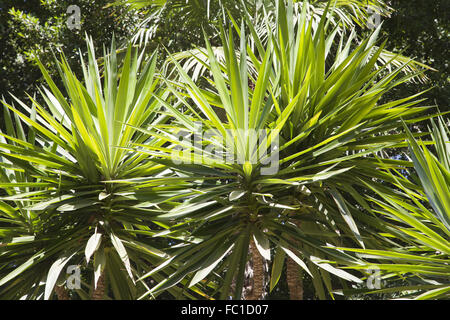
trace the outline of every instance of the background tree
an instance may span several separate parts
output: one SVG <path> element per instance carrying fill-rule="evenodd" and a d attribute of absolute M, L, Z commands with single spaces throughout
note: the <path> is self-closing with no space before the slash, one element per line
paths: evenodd
<path fill-rule="evenodd" d="M 448 58 L 450 54 L 449 38 L 450 32 L 450 2 L 445 0 L 424 1 L 418 0 L 405 1 L 401 0 L 392 0 L 387 2 L 394 10 L 389 18 L 383 20 L 383 27 L 382 31 L 385 37 L 389 38 L 387 45 L 388 49 L 403 53 L 405 55 L 428 65 L 437 70 L 434 72 L 430 71 L 426 73 L 430 81 L 424 82 L 406 83 L 392 91 L 397 96 L 406 95 L 421 91 L 430 87 L 435 87 L 423 95 L 428 98 L 429 104 L 436 104 L 441 111 L 450 111 L 449 101 L 450 91 L 450 71 Z M 426 124 L 422 127 L 426 129 Z"/>
<path fill-rule="evenodd" d="M 95 53 L 100 57 L 103 53 L 103 45 L 109 46 L 114 33 L 117 42 L 126 42 L 134 32 L 135 27 L 139 21 L 140 15 L 135 12 L 125 13 L 123 9 L 114 10 L 105 8 L 109 1 L 105 0 L 92 1 L 84 0 L 4 0 L 0 1 L 0 95 L 9 98 L 9 91 L 21 99 L 27 100 L 25 92 L 33 96 L 37 92 L 36 87 L 45 82 L 34 58 L 40 59 L 51 75 L 56 79 L 58 73 L 53 53 L 63 52 L 78 77 L 83 76 L 78 55 L 80 49 L 86 59 L 85 33 L 89 34 L 96 42 Z M 81 28 L 70 29 L 66 23 L 70 15 L 66 10 L 72 5 L 76 5 L 80 8 L 81 18 Z"/>

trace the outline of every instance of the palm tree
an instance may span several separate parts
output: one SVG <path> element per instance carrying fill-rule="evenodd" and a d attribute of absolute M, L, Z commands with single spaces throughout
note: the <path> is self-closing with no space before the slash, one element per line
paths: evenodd
<path fill-rule="evenodd" d="M 336 51 L 330 52 L 338 31 L 328 32 L 325 14 L 317 26 L 310 20 L 304 7 L 297 25 L 289 24 L 294 8 L 279 1 L 276 20 L 277 28 L 265 45 L 257 36 L 251 20 L 247 19 L 241 27 L 235 26 L 240 38 L 240 49 L 235 50 L 232 30 L 221 32 L 224 61 L 219 63 L 210 44 L 206 39 L 207 60 L 198 58 L 212 75 L 206 88 L 199 87 L 176 60 L 172 60 L 180 75 L 180 80 L 165 82 L 175 101 L 159 99 L 165 109 L 173 118 L 171 125 L 158 125 L 145 132 L 166 142 L 162 147 L 156 147 L 139 144 L 144 154 L 152 155 L 176 172 L 180 180 L 189 185 L 180 195 L 181 205 L 154 218 L 171 225 L 163 236 L 189 234 L 193 241 L 180 243 L 169 259 L 183 266 L 146 293 L 153 294 L 170 288 L 187 277 L 190 287 L 199 283 L 218 282 L 218 296 L 223 299 L 230 297 L 258 299 L 264 295 L 268 275 L 263 272 L 263 261 L 272 260 L 270 290 L 278 283 L 286 257 L 290 258 L 312 277 L 318 298 L 333 297 L 334 276 L 345 281 L 362 282 L 359 278 L 332 265 L 356 263 L 358 259 L 339 251 L 326 249 L 326 243 L 342 246 L 345 242 L 365 248 L 377 248 L 387 240 L 371 230 L 373 225 L 383 228 L 375 217 L 353 210 L 353 202 L 367 208 L 367 203 L 361 195 L 368 189 L 367 184 L 382 185 L 376 178 L 393 182 L 393 178 L 378 171 L 380 163 L 393 167 L 400 165 L 401 161 L 378 159 L 371 155 L 386 148 L 400 146 L 405 134 L 391 135 L 389 131 L 401 126 L 401 117 L 413 122 L 415 116 L 426 108 L 414 107 L 422 100 L 414 100 L 418 95 L 384 103 L 378 103 L 385 93 L 415 75 L 399 76 L 406 63 L 392 73 L 385 72 L 386 66 L 376 69 L 375 64 L 384 47 L 374 47 L 379 29 L 360 44 L 342 34 Z M 170 265 L 166 263 L 155 269 L 159 271 Z M 251 41 L 246 35 L 245 28 L 250 29 Z M 153 270 L 140 279 L 153 275 Z M 248 273 L 248 264 L 254 267 Z"/>
<path fill-rule="evenodd" d="M 354 37 L 356 42 L 365 40 L 355 30 L 356 24 L 366 28 L 372 12 L 378 12 L 383 16 L 387 16 L 392 10 L 381 1 L 368 2 L 364 1 L 332 1 L 328 3 L 333 9 L 326 12 L 327 23 L 331 25 L 326 31 L 331 34 L 336 32 L 339 36 L 345 33 L 350 37 Z M 233 17 L 244 17 L 250 22 L 243 26 L 253 36 L 248 40 L 252 51 L 257 50 L 257 41 L 259 46 L 267 46 L 268 35 L 276 33 L 277 25 L 276 19 L 277 15 L 276 4 L 271 1 L 267 1 L 263 4 L 250 6 L 251 10 L 247 11 L 245 3 L 238 7 L 236 12 L 229 10 L 228 18 L 221 24 L 232 25 L 239 30 L 239 27 Z M 173 59 L 177 60 L 197 84 L 202 86 L 203 76 L 208 70 L 208 52 L 198 41 L 193 49 L 179 48 L 184 51 L 174 53 L 173 57 L 167 58 L 162 68 L 164 76 L 170 78 L 177 77 L 177 73 L 173 72 Z M 416 74 L 410 81 L 426 81 L 427 77 L 422 70 L 431 70 L 432 68 L 402 55 L 394 53 L 383 48 L 378 56 L 375 66 L 389 72 L 400 68 L 405 75 Z M 311 3 L 307 1 L 296 1 L 290 4 L 292 13 L 289 17 L 289 21 L 293 21 L 294 29 L 299 21 L 303 7 L 306 11 L 308 18 L 313 20 L 313 24 L 318 24 L 325 11 L 327 3 L 326 1 L 315 1 Z M 224 50 L 217 41 L 219 31 L 207 33 L 216 58 L 220 62 L 224 61 Z M 151 40 L 140 33 L 139 38 L 135 38 L 134 42 L 139 44 L 146 43 Z M 330 43 L 332 55 L 340 44 L 336 41 Z M 257 77 L 252 62 L 249 66 L 252 76 Z M 253 7 L 259 7 L 265 14 L 254 12 Z M 197 30 L 195 34 L 200 34 L 202 30 Z M 375 44 L 373 50 L 379 49 Z M 252 28 L 247 27 L 250 23 Z M 219 112 L 221 117 L 224 115 Z"/>
<path fill-rule="evenodd" d="M 229 23 L 223 16 L 227 12 L 236 17 L 242 16 L 246 11 L 250 13 L 255 23 L 266 15 L 271 16 L 276 15 L 276 1 L 268 0 L 243 0 L 239 1 L 227 0 L 204 1 L 192 0 L 119 0 L 113 4 L 127 7 L 131 10 L 136 10 L 146 15 L 133 39 L 135 43 L 146 44 L 157 36 L 159 29 L 169 26 L 177 28 L 176 32 L 183 32 L 184 38 L 188 32 L 200 34 L 203 27 L 211 37 L 218 32 L 220 25 Z M 329 1 L 320 0 L 302 1 L 294 1 L 296 10 L 293 14 L 299 14 L 304 3 L 307 7 L 308 14 L 318 22 L 329 2 L 336 9 L 328 14 L 329 21 L 335 25 L 341 25 L 341 27 L 353 27 L 357 25 L 366 27 L 370 24 L 373 13 L 388 17 L 392 10 L 384 1 L 378 0 L 333 0 Z M 264 23 L 260 29 L 264 33 Z M 202 37 L 197 37 L 199 41 Z"/>
<path fill-rule="evenodd" d="M 342 248 L 347 251 L 357 252 L 362 257 L 356 268 L 378 270 L 379 276 L 387 281 L 388 287 L 347 291 L 346 293 L 368 293 L 372 294 L 389 293 L 399 294 L 401 298 L 428 299 L 448 299 L 450 295 L 449 277 L 450 273 L 450 167 L 450 130 L 444 119 L 440 117 L 437 124 L 432 121 L 431 142 L 435 150 L 435 155 L 427 148 L 425 142 L 417 141 L 406 126 L 409 148 L 415 170 L 408 170 L 407 175 L 418 184 L 413 187 L 408 187 L 403 184 L 401 172 L 389 171 L 389 173 L 396 181 L 395 185 L 399 192 L 393 195 L 380 188 L 371 187 L 379 197 L 373 197 L 374 210 L 394 226 L 395 233 L 391 232 L 383 235 L 396 240 L 404 245 L 375 250 L 365 250 Z"/>
<path fill-rule="evenodd" d="M 159 41 L 172 52 L 180 51 L 176 58 L 186 60 L 185 65 L 186 69 L 194 69 L 194 76 L 200 76 L 205 67 L 194 58 L 201 54 L 206 52 L 200 48 L 203 44 L 202 31 L 206 31 L 213 46 L 220 44 L 219 30 L 221 26 L 233 24 L 227 16 L 236 18 L 248 15 L 261 42 L 267 41 L 268 35 L 276 30 L 277 1 L 267 0 L 252 0 L 238 1 L 220 0 L 216 1 L 180 0 L 124 0 L 113 3 L 116 5 L 125 6 L 132 10 L 136 10 L 145 16 L 132 41 L 141 46 L 150 46 Z M 319 22 L 325 11 L 327 22 L 336 28 L 338 33 L 341 34 L 358 27 L 365 29 L 374 28 L 376 23 L 381 23 L 381 18 L 389 17 L 393 10 L 383 0 L 319 0 L 303 1 L 297 0 L 292 2 L 293 12 L 289 20 L 296 24 L 305 5 L 307 14 L 315 23 Z M 383 49 L 378 58 L 379 64 L 383 66 L 388 62 L 395 67 L 403 67 L 405 73 L 415 73 L 422 69 L 435 70 L 428 66 L 396 53 Z M 417 75 L 417 80 L 424 81 L 428 79 L 422 72 Z M 219 47 L 214 50 L 222 56 L 221 48 Z M 326 11 L 327 5 L 334 9 Z M 359 37 L 362 42 L 361 35 L 351 34 Z M 170 58 L 167 62 L 171 62 Z"/>
<path fill-rule="evenodd" d="M 152 233 L 163 228 L 152 222 L 152 215 L 174 207 L 170 203 L 164 204 L 164 198 L 181 186 L 175 181 L 164 185 L 161 179 L 166 176 L 164 165 L 152 162 L 146 155 L 137 154 L 128 150 L 137 142 L 159 147 L 160 143 L 136 129 L 166 122 L 167 116 L 159 116 L 154 110 L 159 107 L 158 97 L 164 98 L 167 94 L 158 85 L 158 80 L 155 76 L 156 53 L 146 60 L 129 46 L 120 68 L 114 41 L 109 52 L 105 52 L 104 63 L 100 67 L 94 55 L 94 43 L 88 39 L 88 64 L 81 61 L 84 74 L 83 82 L 75 78 L 64 56 L 58 64 L 65 91 L 60 90 L 39 61 L 38 63 L 49 87 L 40 90 L 45 107 L 30 96 L 31 107 L 15 98 L 20 108 L 3 101 L 8 132 L 1 134 L 0 154 L 1 158 L 0 187 L 7 193 L 1 195 L 0 206 L 1 223 L 0 228 L 0 283 L 2 299 L 15 299 L 24 297 L 28 299 L 51 298 L 55 287 L 59 299 L 68 299 L 68 292 L 61 287 L 67 277 L 64 267 L 71 265 L 82 267 L 81 285 L 70 293 L 70 298 L 97 299 L 133 299 L 148 290 L 149 283 L 136 280 L 136 274 L 146 272 L 166 258 L 166 254 L 157 248 L 167 244 L 149 240 Z M 131 180 L 156 175 L 160 180 L 137 188 Z M 170 294 L 183 295 L 182 291 L 175 288 Z M 152 281 L 162 280 L 162 275 L 156 273 Z M 189 297 L 192 291 L 184 293 Z"/>

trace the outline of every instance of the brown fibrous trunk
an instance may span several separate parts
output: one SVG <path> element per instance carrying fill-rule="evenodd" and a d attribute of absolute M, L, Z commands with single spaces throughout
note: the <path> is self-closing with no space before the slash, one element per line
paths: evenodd
<path fill-rule="evenodd" d="M 300 267 L 294 260 L 287 256 L 286 268 L 287 267 L 286 273 L 288 288 L 289 290 L 290 300 L 303 300 L 303 282 L 301 276 L 301 271 Z M 297 247 L 294 249 L 298 249 L 299 245 L 298 241 L 294 240 L 291 242 Z M 300 223 L 294 220 L 293 223 L 300 229 Z"/>
<path fill-rule="evenodd" d="M 249 248 L 252 261 L 252 267 L 253 271 L 252 282 L 253 283 L 252 290 L 246 298 L 246 300 L 258 300 L 262 298 L 264 287 L 264 265 L 263 258 L 260 254 L 255 244 L 253 239 L 251 239 Z"/>
<path fill-rule="evenodd" d="M 287 267 L 286 273 L 288 288 L 289 290 L 290 300 L 303 300 L 303 282 L 300 276 L 300 268 L 298 264 L 293 260 L 289 256 L 287 259 L 287 263 L 286 267 Z"/>
<path fill-rule="evenodd" d="M 106 285 L 105 272 L 102 272 L 98 280 L 97 285 L 92 294 L 92 300 L 103 300 L 104 295 L 106 287 Z"/>
<path fill-rule="evenodd" d="M 60 286 L 55 286 L 55 292 L 57 296 L 58 300 L 71 300 L 68 291 L 64 287 Z"/>

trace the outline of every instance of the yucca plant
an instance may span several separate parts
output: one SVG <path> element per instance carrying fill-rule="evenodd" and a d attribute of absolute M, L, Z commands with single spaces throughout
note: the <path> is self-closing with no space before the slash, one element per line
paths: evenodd
<path fill-rule="evenodd" d="M 375 211 L 387 219 L 387 223 L 392 224 L 399 233 L 394 234 L 390 233 L 383 235 L 404 244 L 399 247 L 389 247 L 384 249 L 372 250 L 341 248 L 347 251 L 355 252 L 359 254 L 363 262 L 359 262 L 357 268 L 368 270 L 377 270 L 380 279 L 384 279 L 385 287 L 348 291 L 369 294 L 394 293 L 403 298 L 426 299 L 448 299 L 450 295 L 450 157 L 450 132 L 448 123 L 441 116 L 436 124 L 433 120 L 431 133 L 432 137 L 431 143 L 435 150 L 434 155 L 422 140 L 417 141 L 407 127 L 409 149 L 414 165 L 414 170 L 408 170 L 405 175 L 418 182 L 416 188 L 408 187 L 399 181 L 394 184 L 399 193 L 395 195 L 388 194 L 382 189 L 372 187 L 379 197 L 371 197 Z M 395 179 L 402 176 L 400 172 L 390 171 L 391 176 Z M 398 282 L 404 283 L 399 287 Z"/>
<path fill-rule="evenodd" d="M 241 27 L 235 24 L 240 40 L 239 51 L 234 47 L 233 32 L 221 32 L 224 62 L 218 62 L 208 40 L 206 44 L 208 59 L 198 58 L 212 74 L 207 88 L 199 87 L 176 60 L 172 60 L 180 75 L 180 81 L 164 81 L 177 102 L 159 100 L 174 120 L 170 125 L 158 125 L 144 132 L 165 142 L 164 146 L 156 147 L 140 144 L 141 152 L 154 156 L 177 173 L 180 180 L 191 185 L 181 194 L 182 205 L 154 218 L 171 225 L 161 236 L 191 235 L 192 241 L 180 243 L 171 253 L 170 262 L 181 263 L 182 267 L 147 293 L 152 294 L 170 288 L 184 279 L 189 279 L 191 286 L 200 282 L 218 284 L 217 298 L 260 299 L 265 295 L 267 282 L 273 290 L 279 279 L 287 256 L 312 277 L 318 298 L 334 297 L 333 287 L 337 279 L 358 282 L 362 280 L 332 265 L 358 263 L 353 256 L 325 247 L 327 243 L 337 245 L 346 243 L 366 248 L 380 247 L 387 240 L 371 230 L 373 225 L 383 229 L 382 223 L 373 215 L 355 210 L 355 205 L 369 207 L 361 195 L 368 189 L 366 184 L 379 185 L 382 180 L 393 181 L 392 177 L 379 171 L 379 166 L 395 167 L 406 162 L 391 160 L 380 160 L 371 155 L 386 148 L 401 146 L 405 134 L 389 134 L 390 130 L 401 127 L 401 117 L 410 121 L 426 108 L 418 108 L 417 95 L 385 103 L 379 103 L 381 97 L 391 89 L 415 75 L 400 77 L 402 67 L 387 75 L 384 68 L 378 69 L 374 66 L 384 46 L 374 49 L 378 30 L 368 39 L 357 45 L 352 37 L 340 36 L 338 49 L 332 53 L 330 49 L 338 31 L 328 32 L 325 15 L 316 26 L 304 10 L 296 27 L 290 23 L 293 13 L 293 6 L 280 1 L 277 7 L 277 30 L 265 44 L 259 39 L 249 18 Z M 150 276 L 171 264 L 167 262 L 141 278 Z M 267 260 L 272 260 L 270 280 L 266 266 Z M 251 31 L 250 41 L 245 32 L 247 27 Z"/>
<path fill-rule="evenodd" d="M 68 265 L 79 266 L 81 285 L 70 293 L 70 298 L 95 299 L 133 299 L 149 289 L 144 281 L 136 282 L 136 274 L 148 271 L 167 256 L 156 248 L 167 243 L 147 240 L 154 230 L 163 228 L 152 222 L 152 216 L 173 205 L 163 203 L 178 186 L 175 181 L 169 185 L 161 180 L 138 187 L 125 180 L 150 176 L 165 177 L 167 168 L 151 161 L 147 155 L 133 153 L 128 149 L 136 143 L 158 146 L 163 144 L 136 129 L 166 122 L 167 117 L 154 112 L 159 108 L 158 96 L 164 99 L 167 95 L 159 86 L 155 76 L 156 52 L 147 60 L 130 45 L 122 61 L 117 59 L 114 41 L 104 57 L 102 65 L 98 65 L 94 53 L 94 43 L 88 39 L 88 64 L 81 61 L 84 74 L 84 80 L 77 79 L 63 56 L 58 64 L 64 89 L 59 89 L 42 65 L 38 63 L 48 85 L 40 90 L 43 106 L 30 96 L 31 107 L 14 97 L 17 108 L 3 100 L 7 131 L 0 134 L 1 178 L 0 186 L 5 193 L 1 195 L 0 208 L 0 294 L 3 299 L 26 299 L 53 298 L 55 283 L 59 298 L 69 298 L 68 292 L 61 286 L 68 276 L 65 270 Z M 193 294 L 172 288 L 171 294 L 178 296 Z M 152 281 L 162 280 L 161 275 L 156 274 Z M 114 182 L 121 179 L 121 185 Z"/>

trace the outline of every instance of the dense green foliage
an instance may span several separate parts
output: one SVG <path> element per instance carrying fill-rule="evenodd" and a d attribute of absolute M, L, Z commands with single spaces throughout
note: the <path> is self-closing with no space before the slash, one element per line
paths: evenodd
<path fill-rule="evenodd" d="M 228 1 L 167 0 L 67 1 L 43 0 L 39 1 L 1 2 L 2 30 L 1 82 L 2 106 L 0 132 L 0 298 L 5 299 L 206 299 L 262 299 L 266 298 L 317 299 L 359 298 L 371 294 L 381 298 L 449 299 L 450 212 L 449 115 L 437 116 L 434 102 L 442 112 L 447 110 L 448 84 L 448 27 L 444 1 L 437 1 L 435 10 L 424 10 L 423 3 L 373 0 L 305 1 L 272 1 L 268 0 Z M 81 286 L 67 291 L 68 275 L 63 271 L 70 265 L 81 269 Z M 78 5 L 81 13 L 80 29 L 68 28 L 68 6 Z M 373 8 L 382 15 L 383 25 L 372 29 Z M 383 287 L 372 287 L 372 270 L 377 270 Z M 425 63 L 438 70 L 425 72 L 429 79 L 424 82 Z"/>

